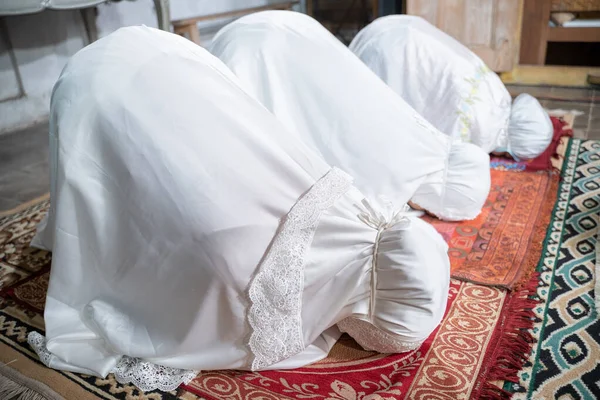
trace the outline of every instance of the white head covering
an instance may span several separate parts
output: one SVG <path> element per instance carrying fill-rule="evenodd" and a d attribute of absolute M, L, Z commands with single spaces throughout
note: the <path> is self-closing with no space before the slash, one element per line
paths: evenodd
<path fill-rule="evenodd" d="M 338 323 L 341 330 L 348 333 L 365 349 L 388 353 L 401 352 L 417 348 L 439 324 L 446 309 L 440 306 L 447 303 L 447 288 L 450 280 L 449 269 L 443 271 L 441 276 L 436 275 L 441 272 L 437 266 L 441 262 L 439 254 L 448 250 L 446 244 L 437 240 L 438 234 L 432 226 L 418 219 L 413 221 L 413 229 L 418 229 L 424 234 L 420 237 L 413 235 L 400 235 L 404 231 L 390 232 L 379 241 L 377 262 L 380 266 L 376 271 L 377 291 L 373 292 L 373 301 L 370 308 L 365 308 Z M 389 251 L 400 245 L 402 251 L 394 252 Z M 412 268 L 419 268 L 418 273 Z"/>
<path fill-rule="evenodd" d="M 295 368 L 325 357 L 339 335 L 335 323 L 366 308 L 379 287 L 371 278 L 378 271 L 394 270 L 384 283 L 411 288 L 394 294 L 397 301 L 412 304 L 421 319 L 433 326 L 445 304 L 449 266 L 444 243 L 419 221 L 379 215 L 351 184 L 349 176 L 329 165 L 289 134 L 271 114 L 239 88 L 235 77 L 215 58 L 184 38 L 144 27 L 121 29 L 77 53 L 67 65 L 53 91 L 50 127 L 52 209 L 33 243 L 54 253 L 45 311 L 46 339 L 35 333 L 28 339 L 45 364 L 53 368 L 100 376 L 115 372 L 120 381 L 132 381 L 143 390 L 171 390 L 194 376 L 196 370 Z M 404 243 L 415 241 L 436 249 L 425 257 L 404 257 Z M 420 329 L 413 338 L 409 332 L 398 338 L 415 345 L 424 333 Z M 437 286 L 419 284 L 429 278 L 440 279 Z M 410 270 L 412 284 L 403 281 Z"/>
<path fill-rule="evenodd" d="M 549 143 L 546 119 L 530 104 L 526 113 L 519 113 L 520 129 L 507 132 L 509 117 L 512 123 L 511 97 L 499 77 L 486 66 L 478 56 L 453 38 L 421 18 L 415 16 L 395 15 L 380 18 L 361 30 L 349 47 L 364 63 L 417 111 L 442 132 L 460 140 L 476 144 L 486 152 L 501 151 L 508 147 L 519 148 L 520 154 L 532 158 L 542 153 Z M 537 129 L 532 130 L 524 126 Z"/>
<path fill-rule="evenodd" d="M 294 135 L 323 156 L 328 163 L 343 169 L 352 175 L 358 188 L 372 199 L 386 198 L 397 208 L 407 202 L 430 175 L 445 177 L 451 141 L 425 121 L 409 106 L 370 71 L 340 42 L 315 20 L 303 14 L 284 11 L 269 11 L 254 14 L 241 18 L 223 28 L 213 40 L 209 50 L 223 61 L 240 79 L 247 91 L 258 99 L 282 121 Z M 458 214 L 448 214 L 441 199 L 430 199 L 430 211 L 442 218 L 460 218 Z M 468 175 L 479 175 L 481 180 L 489 179 L 489 164 L 482 163 Z M 465 194 L 469 207 L 473 198 L 485 198 L 488 192 L 482 187 L 484 194 Z M 483 205 L 476 204 L 474 209 L 468 211 L 469 217 Z M 438 196 L 440 192 L 429 192 L 433 196 Z"/>
<path fill-rule="evenodd" d="M 483 152 L 476 146 L 470 143 L 454 142 L 450 154 L 445 176 L 439 175 L 430 176 L 414 195 L 412 201 L 426 210 L 445 209 L 444 219 L 455 221 L 475 219 L 479 214 L 486 200 L 491 186 L 491 179 L 490 174 L 483 175 L 478 171 L 482 164 L 489 165 L 489 155 Z M 442 204 L 432 204 L 431 201 L 438 201 Z"/>
<path fill-rule="evenodd" d="M 517 160 L 527 160 L 535 158 L 545 151 L 552 139 L 554 131 L 552 121 L 537 99 L 528 94 L 522 93 L 513 102 L 511 110 L 506 146 L 506 150 Z"/>

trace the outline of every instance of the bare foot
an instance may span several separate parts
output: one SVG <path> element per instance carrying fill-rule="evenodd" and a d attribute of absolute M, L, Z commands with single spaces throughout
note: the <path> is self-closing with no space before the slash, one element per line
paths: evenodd
<path fill-rule="evenodd" d="M 412 209 L 425 212 L 429 216 L 437 218 L 436 216 L 425 209 L 414 203 L 410 201 L 409 200 L 408 204 Z"/>

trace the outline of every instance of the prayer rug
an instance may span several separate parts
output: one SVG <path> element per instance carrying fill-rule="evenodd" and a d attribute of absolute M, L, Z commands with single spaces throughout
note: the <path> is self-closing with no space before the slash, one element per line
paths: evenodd
<path fill-rule="evenodd" d="M 508 361 L 507 353 L 515 349 L 515 345 L 528 346 L 524 338 L 519 336 L 519 331 L 526 326 L 531 312 L 523 311 L 533 306 L 525 295 L 527 291 L 510 293 L 502 289 L 477 285 L 462 281 L 452 280 L 449 303 L 446 314 L 440 326 L 417 351 L 403 354 L 386 355 L 363 351 L 349 336 L 342 336 L 325 360 L 307 367 L 290 371 L 280 370 L 261 372 L 219 371 L 203 373 L 183 388 L 208 400 L 277 399 L 374 400 L 392 399 L 448 400 L 489 398 L 496 395 L 497 389 L 487 377 L 499 373 L 493 369 L 495 365 L 505 365 Z"/>
<path fill-rule="evenodd" d="M 566 157 L 566 170 L 560 186 L 559 199 L 553 213 L 553 222 L 544 243 L 545 251 L 537 267 L 540 274 L 537 293 L 541 303 L 534 309 L 537 319 L 530 333 L 537 341 L 525 367 L 518 371 L 518 384 L 505 383 L 505 388 L 515 392 L 514 399 L 600 399 L 600 320 L 596 304 L 599 294 L 595 290 L 598 286 L 597 268 L 600 263 L 596 256 L 600 253 L 600 141 L 582 141 L 575 138 Z"/>
<path fill-rule="evenodd" d="M 556 200 L 558 177 L 545 173 L 524 172 L 500 170 L 491 170 L 492 183 L 490 193 L 480 215 L 475 220 L 459 222 L 445 222 L 429 216 L 423 219 L 432 224 L 448 243 L 452 277 L 474 283 L 511 289 L 526 282 L 533 271 L 541 254 L 542 242 L 548 227 L 551 211 Z"/>
<path fill-rule="evenodd" d="M 564 154 L 569 138 L 573 136 L 573 127 L 574 121 L 577 115 L 572 112 L 566 112 L 563 110 L 548 110 L 554 129 L 553 139 L 547 149 L 539 156 L 533 160 L 518 162 L 509 158 L 499 157 L 492 157 L 491 162 L 492 169 L 519 171 L 550 171 L 558 173 L 562 170 L 562 162 Z"/>
<path fill-rule="evenodd" d="M 541 156 L 530 162 L 518 162 L 504 158 L 495 157 L 491 158 L 491 191 L 480 215 L 474 220 L 457 223 L 440 221 L 431 217 L 425 217 L 442 235 L 450 247 L 449 252 L 453 277 L 479 284 L 514 289 L 528 282 L 541 255 L 542 242 L 548 228 L 551 212 L 556 200 L 559 177 L 555 174 L 542 173 L 545 171 L 555 172 L 562 170 L 562 161 L 567 147 L 575 115 L 562 113 L 560 118 L 555 116 L 551 117 L 555 129 L 553 142 Z"/>

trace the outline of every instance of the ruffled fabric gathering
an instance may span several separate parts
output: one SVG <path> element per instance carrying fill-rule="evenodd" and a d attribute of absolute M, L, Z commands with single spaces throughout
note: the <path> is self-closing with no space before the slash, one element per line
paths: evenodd
<path fill-rule="evenodd" d="M 358 217 L 378 231 L 377 240 L 373 250 L 369 296 L 367 304 L 358 309 L 350 316 L 337 323 L 340 330 L 349 334 L 365 349 L 385 353 L 394 353 L 414 350 L 422 344 L 441 321 L 447 300 L 449 281 L 449 260 L 438 255 L 448 251 L 445 241 L 436 240 L 440 237 L 432 226 L 419 219 L 411 219 L 401 212 L 388 219 L 366 205 L 369 212 Z M 417 304 L 411 301 L 410 296 L 406 294 L 418 286 L 423 301 Z M 391 242 L 399 249 L 396 253 L 388 250 Z"/>
<path fill-rule="evenodd" d="M 411 220 L 406 215 L 410 209 L 407 204 L 400 210 L 386 218 L 384 214 L 374 209 L 372 205 L 367 201 L 363 199 L 362 206 L 366 209 L 358 215 L 359 219 L 372 228 L 377 230 L 377 236 L 375 240 L 375 245 L 373 249 L 373 260 L 371 270 L 371 286 L 369 302 L 368 320 L 350 317 L 344 319 L 337 324 L 338 328 L 352 336 L 354 340 L 366 350 L 384 353 L 400 353 L 415 350 L 422 344 L 422 341 L 412 342 L 406 342 L 374 326 L 372 320 L 375 313 L 377 286 L 378 281 L 377 276 L 378 264 L 377 264 L 379 245 L 382 233 L 387 229 L 396 226 L 401 230 L 411 229 Z"/>
<path fill-rule="evenodd" d="M 371 272 L 371 287 L 369 301 L 369 314 L 370 318 L 374 314 L 375 300 L 375 294 L 377 286 L 377 263 L 379 247 L 381 236 L 385 230 L 395 226 L 401 230 L 410 229 L 410 220 L 405 215 L 410 207 L 406 205 L 396 212 L 393 212 L 388 219 L 383 213 L 378 211 L 365 199 L 361 202 L 365 210 L 358 214 L 358 218 L 366 224 L 376 230 L 377 234 L 373 248 Z"/>
<path fill-rule="evenodd" d="M 420 17 L 404 15 L 393 15 L 377 19 L 358 33 L 349 47 L 366 65 L 417 111 L 442 132 L 456 139 L 476 145 L 486 152 L 506 152 L 518 160 L 532 159 L 540 155 L 548 146 L 552 137 L 552 128 L 547 114 L 536 99 L 528 95 L 521 95 L 511 104 L 511 97 L 499 77 L 474 53 L 461 43 Z"/>

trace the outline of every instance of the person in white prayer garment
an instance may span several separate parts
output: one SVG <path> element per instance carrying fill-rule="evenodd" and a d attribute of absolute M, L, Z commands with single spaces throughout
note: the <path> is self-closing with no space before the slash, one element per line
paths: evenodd
<path fill-rule="evenodd" d="M 404 15 L 393 15 L 377 19 L 359 32 L 350 45 L 350 49 L 377 75 L 418 112 L 440 131 L 454 138 L 477 145 L 486 152 L 512 156 L 515 160 L 530 160 L 542 154 L 549 145 L 553 136 L 553 126 L 547 113 L 535 98 L 527 94 L 520 94 L 511 104 L 511 96 L 497 74 L 490 70 L 478 56 L 461 43 L 420 17 Z"/>
<path fill-rule="evenodd" d="M 454 141 L 434 128 L 380 80 L 337 39 L 315 20 L 306 15 L 289 11 L 265 11 L 240 18 L 221 29 L 210 44 L 209 51 L 223 61 L 241 81 L 245 89 L 279 118 L 294 135 L 323 157 L 329 163 L 343 169 L 352 175 L 358 188 L 375 202 L 401 204 L 409 201 L 442 219 L 451 220 L 474 219 L 480 212 L 490 190 L 489 156 L 474 145 Z"/>
<path fill-rule="evenodd" d="M 50 123 L 51 207 L 31 245 L 52 251 L 52 266 L 45 310 L 45 337 L 34 331 L 27 339 L 45 365 L 57 369 L 103 377 L 112 372 L 120 382 L 132 382 L 143 390 L 171 390 L 194 377 L 199 370 L 230 369 L 259 370 L 300 367 L 325 357 L 341 333 L 337 324 L 366 348 L 384 352 L 401 352 L 417 348 L 439 324 L 445 311 L 449 287 L 449 263 L 446 243 L 428 223 L 405 216 L 403 206 L 379 210 L 354 187 L 348 174 L 330 165 L 286 131 L 282 123 L 241 88 L 236 77 L 216 58 L 183 37 L 145 27 L 123 28 L 73 55 L 60 77 L 52 94 Z"/>

